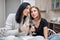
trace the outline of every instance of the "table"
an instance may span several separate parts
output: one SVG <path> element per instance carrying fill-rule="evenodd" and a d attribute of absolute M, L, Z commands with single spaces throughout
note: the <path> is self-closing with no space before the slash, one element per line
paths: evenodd
<path fill-rule="evenodd" d="M 12 36 L 7 36 L 9 37 L 0 38 L 0 39 L 5 40 L 45 40 L 44 37 L 40 36 L 22 36 L 18 37 Z"/>
<path fill-rule="evenodd" d="M 40 36 L 34 36 L 36 37 L 32 36 L 25 36 L 23 37 L 24 36 L 20 37 L 24 40 L 45 40 L 44 37 Z"/>

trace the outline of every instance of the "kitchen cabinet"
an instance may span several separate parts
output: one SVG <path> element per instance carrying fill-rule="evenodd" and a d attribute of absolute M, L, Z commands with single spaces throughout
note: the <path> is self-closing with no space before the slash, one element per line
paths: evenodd
<path fill-rule="evenodd" d="M 48 22 L 48 27 L 53 30 L 57 33 L 60 33 L 60 23 Z"/>

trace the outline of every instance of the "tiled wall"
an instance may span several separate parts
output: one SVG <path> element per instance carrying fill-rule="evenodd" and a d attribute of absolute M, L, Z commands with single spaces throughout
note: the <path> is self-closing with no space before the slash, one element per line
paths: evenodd
<path fill-rule="evenodd" d="M 40 11 L 43 11 L 41 13 L 42 17 L 47 19 L 50 20 L 51 20 L 58 17 L 59 15 L 60 17 L 60 10 L 56 10 L 56 11 L 51 9 L 51 0 L 35 0 L 36 3 L 34 4 L 39 7 Z M 48 7 L 48 12 L 46 16 L 46 13 Z M 48 15 L 48 16 L 47 17 L 47 15 Z"/>

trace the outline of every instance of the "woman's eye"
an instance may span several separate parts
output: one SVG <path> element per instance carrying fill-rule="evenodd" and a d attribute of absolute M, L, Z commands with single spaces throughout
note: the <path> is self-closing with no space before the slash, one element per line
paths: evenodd
<path fill-rule="evenodd" d="M 36 10 L 33 11 L 36 12 Z"/>

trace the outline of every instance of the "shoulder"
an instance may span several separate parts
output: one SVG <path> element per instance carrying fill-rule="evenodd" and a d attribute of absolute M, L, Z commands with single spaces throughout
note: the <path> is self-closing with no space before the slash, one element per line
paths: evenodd
<path fill-rule="evenodd" d="M 9 14 L 7 18 L 8 19 L 14 18 L 16 14 Z"/>
<path fill-rule="evenodd" d="M 41 20 L 41 24 L 44 26 L 48 26 L 48 24 L 47 20 L 42 18 Z"/>
<path fill-rule="evenodd" d="M 15 14 L 9 14 L 6 20 L 6 22 L 10 22 L 9 21 L 11 22 L 14 18 L 15 20 Z"/>
<path fill-rule="evenodd" d="M 43 23 L 47 22 L 47 20 L 43 18 L 42 17 L 41 22 L 43 22 Z"/>
<path fill-rule="evenodd" d="M 8 17 L 12 17 L 16 15 L 17 14 L 9 14 Z"/>

